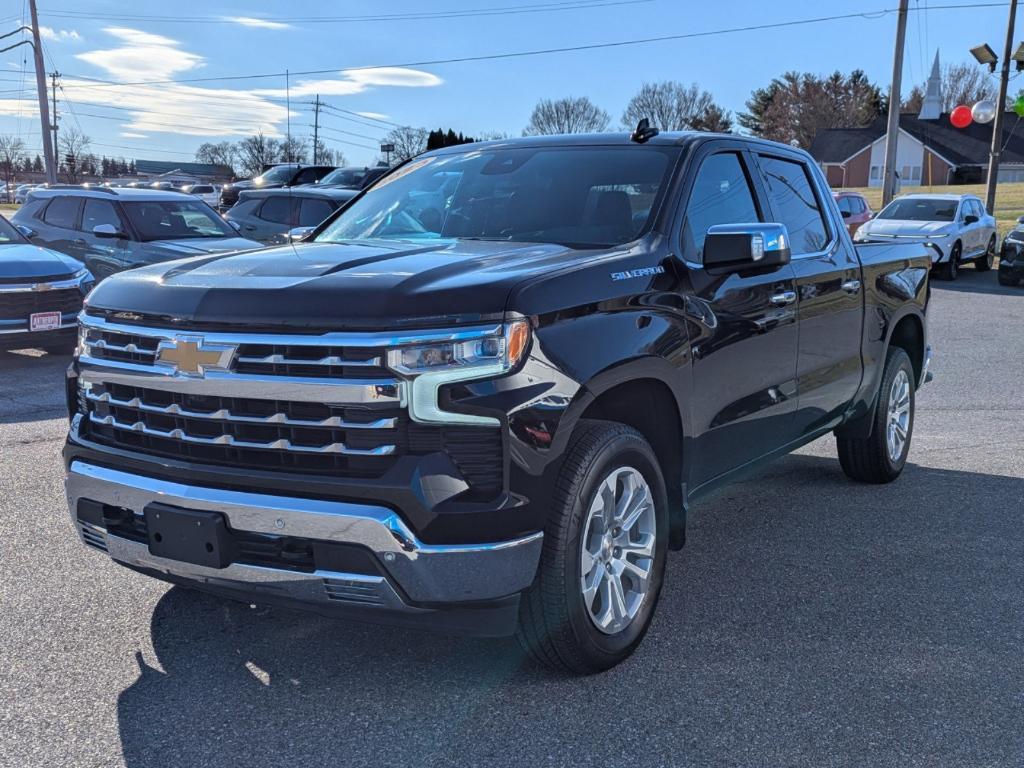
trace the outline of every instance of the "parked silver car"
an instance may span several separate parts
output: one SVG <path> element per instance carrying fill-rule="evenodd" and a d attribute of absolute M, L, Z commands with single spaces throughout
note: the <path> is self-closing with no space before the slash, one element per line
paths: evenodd
<path fill-rule="evenodd" d="M 195 197 L 178 192 L 142 188 L 72 187 L 56 187 L 33 190 L 11 220 L 33 243 L 65 253 L 84 263 L 98 280 L 118 271 L 179 258 L 222 252 L 248 250 L 261 247 L 259 243 L 243 237 L 208 205 Z"/>
<path fill-rule="evenodd" d="M 950 280 L 956 279 L 960 264 L 972 261 L 978 271 L 987 271 L 992 268 L 997 249 L 998 236 L 995 219 L 987 213 L 981 200 L 973 195 L 915 193 L 902 196 L 894 200 L 856 231 L 853 239 L 858 242 L 899 238 L 929 240 L 937 249 L 934 258 L 934 267 L 941 277 Z"/>

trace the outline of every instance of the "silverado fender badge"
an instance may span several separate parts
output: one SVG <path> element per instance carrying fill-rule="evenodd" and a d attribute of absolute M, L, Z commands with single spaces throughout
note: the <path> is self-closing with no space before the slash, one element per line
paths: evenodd
<path fill-rule="evenodd" d="M 645 277 L 663 274 L 665 270 L 662 266 L 653 266 L 618 272 L 611 272 L 611 280 L 617 281 L 635 278 Z"/>

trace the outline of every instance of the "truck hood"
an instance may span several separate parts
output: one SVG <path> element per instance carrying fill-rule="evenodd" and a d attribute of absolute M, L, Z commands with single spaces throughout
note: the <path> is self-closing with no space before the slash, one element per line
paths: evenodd
<path fill-rule="evenodd" d="M 227 237 L 225 238 L 188 238 L 177 240 L 168 240 L 150 241 L 145 244 L 145 250 L 163 255 L 166 258 L 172 258 L 237 251 L 250 250 L 263 247 L 260 243 L 240 237 Z"/>
<path fill-rule="evenodd" d="M 30 244 L 13 243 L 0 245 L 0 282 L 15 282 L 22 279 L 31 281 L 41 278 L 66 278 L 83 268 L 83 264 L 72 258 L 48 249 Z"/>
<path fill-rule="evenodd" d="M 908 220 L 873 219 L 864 224 L 864 232 L 872 235 L 891 236 L 925 237 L 941 234 L 946 234 L 953 225 L 953 222 L 932 222 Z"/>
<path fill-rule="evenodd" d="M 606 252 L 574 250 L 559 245 L 456 240 L 419 243 L 377 240 L 341 243 L 301 243 L 248 252 L 180 260 L 123 272 L 103 281 L 88 298 L 89 309 L 124 311 L 167 317 L 181 323 L 245 326 L 249 328 L 380 329 L 398 325 L 428 325 L 494 320 L 502 315 L 512 287 L 525 280 Z"/>

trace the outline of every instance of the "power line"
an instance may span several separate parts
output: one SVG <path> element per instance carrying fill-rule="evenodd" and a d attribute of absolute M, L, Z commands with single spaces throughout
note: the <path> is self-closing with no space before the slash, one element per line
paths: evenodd
<path fill-rule="evenodd" d="M 591 10 L 609 7 L 636 5 L 650 3 L 654 0 L 562 0 L 564 1 L 516 6 L 505 6 L 466 10 L 429 11 L 348 16 L 248 17 L 258 22 L 273 24 L 314 23 L 344 23 L 443 20 L 472 17 L 503 16 L 577 10 Z M 73 11 L 48 11 L 47 16 L 74 19 L 100 19 L 118 21 L 141 21 L 154 23 L 223 24 L 239 24 L 238 17 L 220 16 L 169 16 L 130 14 L 103 14 Z"/>
<path fill-rule="evenodd" d="M 342 71 L 367 71 L 391 68 L 402 68 L 508 59 L 624 47 L 748 32 L 786 28 L 859 18 L 872 20 L 882 18 L 899 10 L 892 8 L 816 17 L 753 25 L 747 25 L 719 29 L 606 42 L 500 53 L 349 67 L 339 66 L 323 69 L 290 72 L 290 76 L 324 75 Z M 94 78 L 97 87 L 113 87 L 235 81 L 246 81 L 285 77 L 285 71 L 242 75 L 123 82 L 107 81 Z M 930 11 L 943 10 L 972 9 L 991 7 L 1004 7 L 1006 2 L 983 2 L 979 3 L 963 3 L 931 6 Z M 919 12 L 917 7 L 910 12 Z"/>

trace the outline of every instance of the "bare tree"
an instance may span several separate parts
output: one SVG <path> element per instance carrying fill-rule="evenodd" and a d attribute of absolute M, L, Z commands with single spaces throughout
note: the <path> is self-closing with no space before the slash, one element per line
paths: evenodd
<path fill-rule="evenodd" d="M 306 138 L 292 135 L 280 142 L 278 151 L 280 162 L 293 163 L 306 163 L 309 151 L 309 145 Z"/>
<path fill-rule="evenodd" d="M 23 140 L 19 137 L 11 135 L 0 135 L 0 170 L 3 174 L 6 185 L 6 200 L 11 201 L 13 193 L 12 186 L 18 166 L 22 163 L 25 156 L 25 146 Z"/>
<path fill-rule="evenodd" d="M 237 156 L 240 169 L 246 176 L 256 176 L 263 172 L 264 166 L 278 162 L 280 155 L 280 145 L 276 139 L 266 137 L 260 132 L 240 141 L 237 145 Z"/>
<path fill-rule="evenodd" d="M 237 154 L 236 148 L 231 142 L 225 141 L 215 143 L 207 142 L 200 145 L 196 151 L 195 158 L 195 162 L 233 167 Z"/>
<path fill-rule="evenodd" d="M 666 81 L 658 83 L 645 83 L 630 101 L 623 113 L 622 120 L 625 127 L 631 130 L 642 118 L 648 118 L 654 127 L 668 131 L 692 130 L 727 131 L 731 129 L 731 118 L 728 112 L 716 103 L 709 91 L 701 90 L 695 82 L 688 87 L 676 81 Z"/>
<path fill-rule="evenodd" d="M 997 88 L 983 68 L 971 63 L 958 63 L 943 66 L 941 76 L 942 112 L 949 112 L 958 105 L 971 106 L 978 101 L 987 99 L 994 100 L 998 98 Z M 901 110 L 905 112 L 918 113 L 922 105 L 926 84 L 914 86 L 901 105 Z"/>
<path fill-rule="evenodd" d="M 89 154 L 89 149 L 91 145 L 91 141 L 89 137 L 74 128 L 67 127 L 62 129 L 58 135 L 58 150 L 59 160 L 63 162 L 68 181 L 73 184 L 78 182 L 80 177 L 84 173 L 83 164 Z"/>
<path fill-rule="evenodd" d="M 862 71 L 856 70 L 847 75 L 837 72 L 824 78 L 811 73 L 788 72 L 773 81 L 765 88 L 755 90 L 747 102 L 748 112 L 738 116 L 739 123 L 756 135 L 785 143 L 794 142 L 807 149 L 819 131 L 826 128 L 857 127 L 866 125 L 883 112 L 885 101 L 879 88 L 870 82 Z"/>
<path fill-rule="evenodd" d="M 527 136 L 538 135 L 597 132 L 606 130 L 611 119 L 608 113 L 598 107 L 585 97 L 568 97 L 556 100 L 542 100 L 535 106 L 528 125 L 522 133 Z"/>
<path fill-rule="evenodd" d="M 392 163 L 402 162 L 418 155 L 425 151 L 429 132 L 424 128 L 416 128 L 409 126 L 402 126 L 391 130 L 382 140 L 381 144 L 390 144 L 395 147 L 391 155 Z"/>
<path fill-rule="evenodd" d="M 341 150 L 330 148 L 323 139 L 317 138 L 311 159 L 314 164 L 329 165 L 333 165 L 337 167 L 343 167 L 346 161 L 344 154 Z"/>

